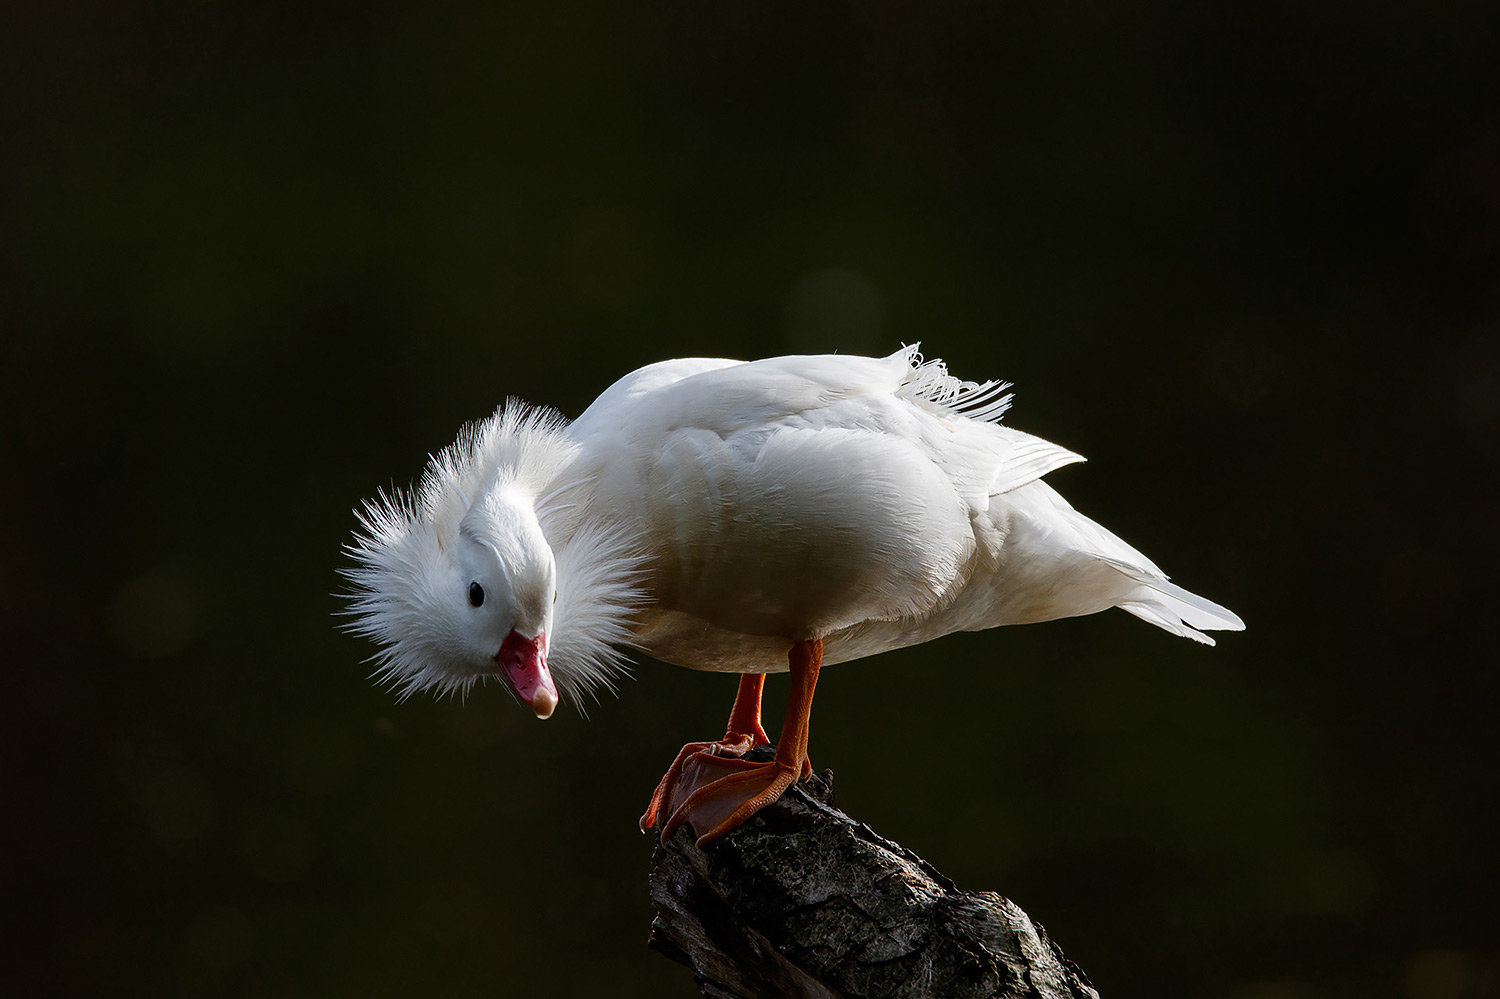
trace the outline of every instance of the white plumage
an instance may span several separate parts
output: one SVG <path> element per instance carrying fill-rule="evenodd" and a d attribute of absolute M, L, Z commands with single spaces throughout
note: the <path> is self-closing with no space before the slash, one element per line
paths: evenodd
<path fill-rule="evenodd" d="M 910 346 L 887 357 L 793 356 L 750 362 L 691 358 L 649 365 L 615 382 L 574 422 L 512 401 L 431 460 L 418 488 L 367 504 L 353 546 L 354 630 L 380 643 L 379 675 L 402 690 L 462 691 L 497 670 L 496 650 L 511 631 L 533 642 L 564 693 L 576 696 L 609 683 L 625 646 L 686 668 L 743 673 L 785 671 L 791 642 L 822 640 L 823 663 L 856 659 L 958 632 L 1086 614 L 1117 606 L 1170 632 L 1212 644 L 1204 630 L 1243 628 L 1237 615 L 1174 584 L 1145 556 L 1071 507 L 1041 476 L 1081 456 L 1000 423 L 1010 399 L 1004 384 L 963 382 Z M 465 596 L 479 583 L 491 597 L 479 607 Z"/>

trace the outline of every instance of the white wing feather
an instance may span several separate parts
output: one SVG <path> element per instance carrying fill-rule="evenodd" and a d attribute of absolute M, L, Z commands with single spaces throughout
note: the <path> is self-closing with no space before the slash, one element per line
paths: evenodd
<path fill-rule="evenodd" d="M 1115 605 L 1176 634 L 1207 641 L 1199 629 L 1244 627 L 1232 613 L 1171 583 L 1148 559 L 1069 505 L 1039 478 L 1082 456 L 998 423 L 1010 401 L 1005 382 L 962 382 L 912 346 L 887 357 L 789 356 L 746 363 L 706 358 L 664 362 L 629 375 L 603 394 L 571 428 L 595 486 L 589 514 L 642 534 L 650 599 L 637 619 L 636 639 L 651 655 L 694 668 L 742 671 L 779 670 L 788 638 L 823 637 L 828 662 L 856 658 L 956 631 L 1087 614 Z"/>

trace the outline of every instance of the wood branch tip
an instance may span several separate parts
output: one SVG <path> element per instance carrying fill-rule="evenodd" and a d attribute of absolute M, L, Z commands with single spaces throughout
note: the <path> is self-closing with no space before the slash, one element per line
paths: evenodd
<path fill-rule="evenodd" d="M 831 770 L 804 779 L 737 829 L 700 849 L 686 827 L 655 849 L 649 880 L 655 913 L 648 946 L 692 970 L 701 995 L 710 999 L 918 999 L 1099 999 L 1086 977 L 1018 906 L 996 893 L 965 893 L 914 852 L 884 838 L 834 806 Z"/>

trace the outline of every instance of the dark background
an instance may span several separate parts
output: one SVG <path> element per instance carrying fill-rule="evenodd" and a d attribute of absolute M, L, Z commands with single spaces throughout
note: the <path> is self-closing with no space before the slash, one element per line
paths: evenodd
<path fill-rule="evenodd" d="M 643 661 L 618 698 L 538 724 L 494 687 L 461 704 L 395 700 L 366 681 L 368 645 L 335 631 L 340 554 L 360 498 L 411 478 L 458 427 L 513 394 L 576 414 L 616 376 L 661 357 L 887 351 L 917 339 L 964 377 L 1014 380 L 1013 423 L 1092 457 L 1051 477 L 1074 503 L 1149 553 L 1182 583 L 1241 612 L 1250 629 L 1206 650 L 1118 614 L 961 637 L 828 670 L 819 692 L 812 759 L 837 773 L 841 804 L 970 888 L 1003 892 L 1040 920 L 1108 997 L 1492 996 L 1500 994 L 1497 687 L 1488 641 L 1496 606 L 1494 493 L 1499 448 L 1500 6 L 1488 0 L 1387 4 L 606 3 L 261 5 L 11 2 L 1 17 L 0 386 L 8 483 L 0 492 L 6 903 L 6 994 L 322 996 L 692 996 L 689 973 L 646 951 L 648 842 L 633 823 L 678 744 L 719 732 L 733 681 Z"/>

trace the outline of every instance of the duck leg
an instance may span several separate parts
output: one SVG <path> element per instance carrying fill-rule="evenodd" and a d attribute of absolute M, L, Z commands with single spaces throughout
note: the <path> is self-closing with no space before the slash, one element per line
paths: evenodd
<path fill-rule="evenodd" d="M 711 757 L 740 757 L 755 747 L 769 744 L 770 740 L 762 728 L 760 714 L 764 674 L 742 674 L 724 738 L 711 742 L 691 742 L 684 745 L 659 783 L 640 822 L 642 832 L 654 826 L 660 817 L 663 806 L 677 788 L 686 762 L 692 757 L 702 754 Z"/>
<path fill-rule="evenodd" d="M 791 684 L 786 715 L 774 760 L 754 763 L 740 758 L 699 751 L 679 756 L 680 772 L 677 780 L 653 801 L 653 806 L 666 812 L 668 817 L 661 834 L 664 842 L 684 823 L 692 824 L 700 846 L 736 828 L 758 810 L 776 801 L 790 785 L 812 770 L 807 755 L 810 710 L 822 657 L 822 640 L 796 641 L 789 653 Z"/>

